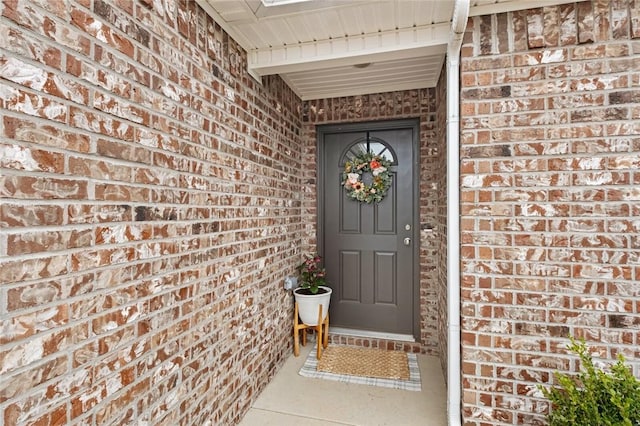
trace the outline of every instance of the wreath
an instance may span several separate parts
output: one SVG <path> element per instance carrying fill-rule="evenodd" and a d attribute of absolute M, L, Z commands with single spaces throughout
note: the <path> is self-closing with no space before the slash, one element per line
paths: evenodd
<path fill-rule="evenodd" d="M 391 184 L 391 174 L 389 171 L 391 163 L 388 159 L 372 153 L 367 152 L 356 156 L 345 163 L 344 169 L 342 175 L 342 183 L 346 191 L 347 196 L 355 200 L 369 204 L 375 202 L 379 202 L 383 200 Z M 372 174 L 371 183 L 365 183 L 362 176 L 366 173 Z"/>

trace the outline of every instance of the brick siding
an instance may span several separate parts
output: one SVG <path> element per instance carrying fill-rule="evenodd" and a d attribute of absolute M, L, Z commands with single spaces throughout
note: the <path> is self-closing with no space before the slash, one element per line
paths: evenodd
<path fill-rule="evenodd" d="M 436 135 L 437 131 L 435 119 L 436 101 L 434 89 L 422 89 L 307 101 L 303 104 L 303 138 L 305 142 L 305 157 L 308 173 L 304 182 L 309 186 L 305 189 L 303 205 L 304 215 L 303 219 L 308 231 L 306 237 L 312 247 L 316 244 L 316 225 L 317 221 L 315 168 L 316 160 L 316 126 L 324 124 L 414 118 L 420 119 L 420 239 L 420 334 L 416 344 L 334 335 L 332 342 L 370 347 L 397 347 L 412 352 L 419 352 L 438 355 L 437 316 L 437 240 L 436 233 L 430 229 L 436 226 L 436 194 L 434 190 L 438 176 L 437 169 L 438 148 L 436 144 Z"/>
<path fill-rule="evenodd" d="M 602 1 L 598 0 L 471 18 L 462 49 L 461 98 L 461 180 L 463 417 L 465 425 L 542 424 L 548 407 L 535 384 L 553 382 L 552 371 L 577 369 L 575 358 L 566 354 L 567 335 L 586 338 L 597 356 L 612 360 L 620 352 L 630 358 L 640 359 L 640 244 L 640 38 L 640 1 Z"/>
<path fill-rule="evenodd" d="M 246 54 L 192 1 L 40 1 L 13 0 L 0 2 L 0 303 L 1 339 L 0 425 L 109 424 L 194 425 L 230 424 L 237 422 L 291 351 L 292 297 L 282 290 L 283 277 L 292 274 L 301 254 L 301 102 L 279 77 L 269 77 L 262 86 L 246 74 Z"/>
<path fill-rule="evenodd" d="M 436 180 L 435 184 L 436 192 L 436 209 L 435 213 L 437 254 L 436 300 L 437 312 L 437 332 L 438 352 L 445 379 L 447 378 L 448 350 L 448 296 L 447 247 L 448 242 L 447 215 L 448 210 L 447 177 L 447 76 L 446 65 L 441 72 L 436 91 L 436 115 L 437 143 Z"/>

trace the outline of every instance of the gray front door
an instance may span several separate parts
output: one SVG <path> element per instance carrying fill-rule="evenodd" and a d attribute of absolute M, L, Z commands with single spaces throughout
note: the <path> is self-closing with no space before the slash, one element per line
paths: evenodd
<path fill-rule="evenodd" d="M 403 334 L 414 334 L 416 296 L 416 221 L 417 215 L 415 180 L 418 127 L 416 120 L 323 127 L 319 129 L 320 174 L 321 180 L 319 238 L 327 272 L 327 279 L 334 291 L 330 307 L 330 321 L 332 326 Z M 363 152 L 379 154 L 391 161 L 392 184 L 382 202 L 369 204 L 349 198 L 342 184 L 342 173 L 346 161 Z"/>

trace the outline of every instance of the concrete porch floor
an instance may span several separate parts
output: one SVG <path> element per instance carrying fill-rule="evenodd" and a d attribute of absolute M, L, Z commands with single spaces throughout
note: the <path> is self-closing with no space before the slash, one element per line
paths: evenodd
<path fill-rule="evenodd" d="M 260 395 L 240 424 L 242 426 L 300 426 L 343 425 L 446 426 L 446 388 L 438 357 L 419 355 L 418 360 L 422 384 L 422 392 L 391 389 L 373 386 L 342 383 L 328 380 L 307 378 L 298 374 L 310 350 L 316 347 L 308 342 L 306 347 L 302 347 L 300 356 L 296 357 L 291 354 L 280 371 Z"/>

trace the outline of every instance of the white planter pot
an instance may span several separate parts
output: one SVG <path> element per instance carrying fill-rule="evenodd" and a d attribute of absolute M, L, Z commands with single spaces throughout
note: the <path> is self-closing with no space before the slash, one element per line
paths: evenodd
<path fill-rule="evenodd" d="M 311 325 L 318 325 L 318 317 L 319 305 L 322 305 L 322 321 L 326 318 L 328 312 L 331 294 L 332 292 L 331 288 L 324 286 L 318 287 L 327 290 L 326 293 L 311 295 L 299 294 L 298 291 L 300 288 L 295 289 L 294 292 L 295 299 L 298 304 L 298 310 L 300 318 L 304 324 Z"/>

